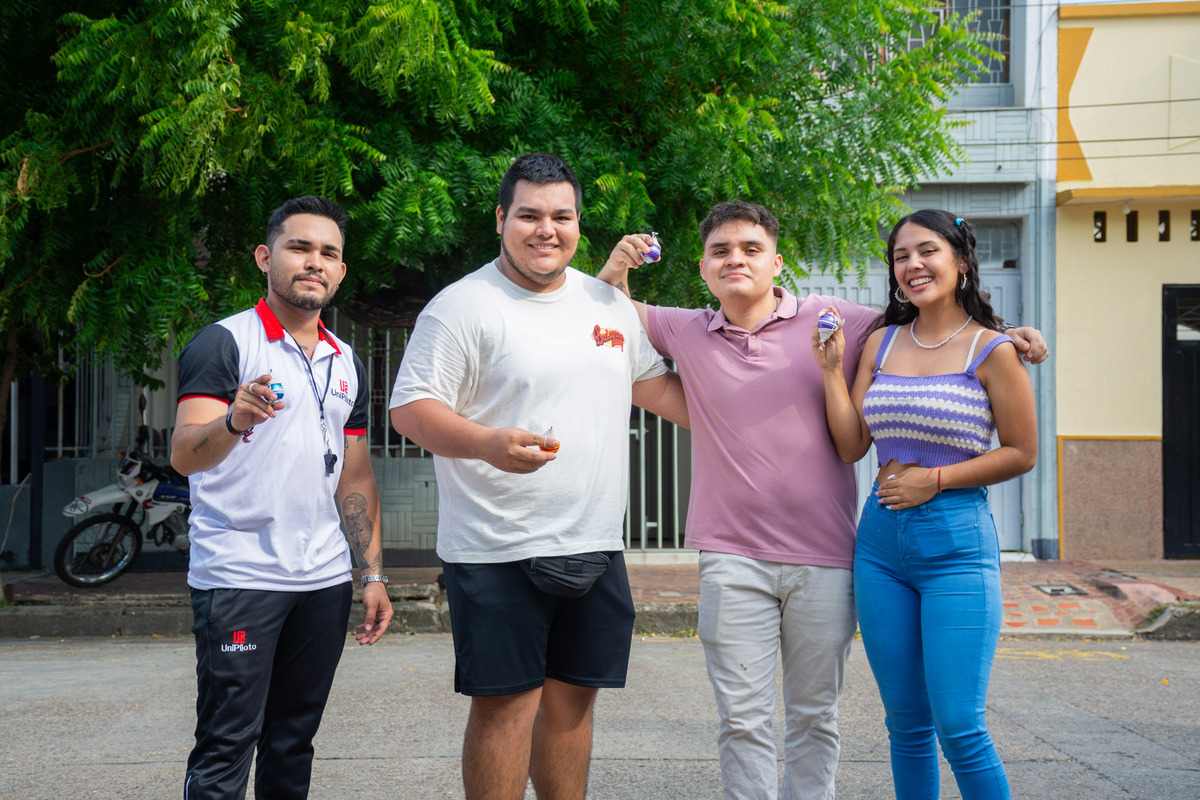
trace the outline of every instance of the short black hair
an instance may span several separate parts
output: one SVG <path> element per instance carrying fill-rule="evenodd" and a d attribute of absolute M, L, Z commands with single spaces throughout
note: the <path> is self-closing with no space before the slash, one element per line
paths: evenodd
<path fill-rule="evenodd" d="M 575 196 L 577 213 L 581 212 L 582 204 L 582 191 L 580 183 L 568 165 L 559 156 L 543 153 L 532 153 L 519 156 L 506 172 L 500 183 L 498 203 L 503 213 L 507 215 L 512 202 L 517 182 L 523 180 L 537 184 L 544 184 L 566 182 L 572 186 Z"/>
<path fill-rule="evenodd" d="M 745 221 L 762 226 L 774 241 L 778 242 L 779 232 L 779 222 L 772 212 L 763 206 L 755 203 L 739 200 L 720 202 L 712 208 L 699 227 L 702 246 L 706 242 L 713 230 L 731 221 Z"/>
<path fill-rule="evenodd" d="M 282 231 L 284 223 L 291 215 L 308 214 L 329 218 L 336 224 L 343 239 L 342 249 L 345 249 L 346 226 L 348 217 L 344 209 L 337 204 L 324 198 L 310 195 L 290 198 L 272 212 L 267 226 L 266 243 L 268 247 L 272 247 L 274 241 Z"/>

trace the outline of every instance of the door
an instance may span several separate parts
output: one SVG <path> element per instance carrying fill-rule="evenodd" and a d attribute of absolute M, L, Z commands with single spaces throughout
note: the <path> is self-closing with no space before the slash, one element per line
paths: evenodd
<path fill-rule="evenodd" d="M 851 275 L 839 284 L 830 276 L 817 275 L 802 279 L 788 281 L 789 288 L 800 297 L 812 293 L 835 296 L 882 310 L 886 304 L 887 273 L 881 265 L 874 265 L 867 273 L 864 286 L 857 286 L 856 277 Z M 996 522 L 1001 550 L 1022 550 L 1021 481 L 1015 479 L 989 487 L 990 506 Z M 991 303 L 996 313 L 1006 321 L 1019 322 L 1021 289 L 1020 270 L 1002 267 L 1001 263 L 983 262 L 980 273 L 982 286 L 991 294 Z M 855 465 L 859 499 L 857 505 L 860 512 L 868 494 L 879 465 L 873 445 L 867 455 Z M 993 446 L 998 446 L 998 440 L 993 439 Z"/>
<path fill-rule="evenodd" d="M 1200 418 L 1200 285 L 1184 286 L 1167 285 L 1163 289 L 1164 314 L 1163 347 L 1163 475 L 1164 497 L 1164 553 L 1167 558 L 1200 558 Z"/>

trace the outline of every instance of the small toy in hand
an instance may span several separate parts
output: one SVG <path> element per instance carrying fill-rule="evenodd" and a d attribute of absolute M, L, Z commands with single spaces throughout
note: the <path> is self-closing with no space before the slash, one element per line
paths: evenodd
<path fill-rule="evenodd" d="M 832 311 L 828 310 L 821 313 L 818 318 L 817 323 L 819 343 L 823 345 L 828 341 L 841 326 L 841 321 L 837 314 Z"/>
<path fill-rule="evenodd" d="M 272 382 L 268 386 L 275 395 L 275 400 L 280 401 L 284 399 L 284 388 L 282 382 Z"/>
<path fill-rule="evenodd" d="M 550 426 L 543 435 L 543 442 L 539 447 L 542 451 L 554 453 L 559 450 L 561 443 L 554 436 L 554 431 L 553 426 Z"/>
<path fill-rule="evenodd" d="M 661 258 L 661 245 L 657 237 L 657 233 L 652 231 L 650 235 L 653 240 L 649 250 L 642 255 L 645 262 L 658 262 Z"/>

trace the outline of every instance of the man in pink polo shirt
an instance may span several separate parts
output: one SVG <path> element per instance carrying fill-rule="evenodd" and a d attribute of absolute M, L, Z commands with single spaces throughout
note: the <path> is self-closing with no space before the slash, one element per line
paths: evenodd
<path fill-rule="evenodd" d="M 844 319 L 846 378 L 851 381 L 868 334 L 877 326 L 878 311 L 836 298 L 814 295 L 799 299 L 774 283 L 784 263 L 776 248 L 779 222 L 765 207 L 737 200 L 716 205 L 701 224 L 701 275 L 720 304 L 720 310 L 653 307 L 634 302 L 654 348 L 675 361 L 686 394 L 692 431 L 693 473 L 687 535 L 687 545 L 700 550 L 700 634 L 720 716 L 719 755 L 726 798 L 776 798 L 779 783 L 773 730 L 775 661 L 782 656 L 785 711 L 784 798 L 833 799 L 839 748 L 837 701 L 856 624 L 851 581 L 856 495 L 853 467 L 840 460 L 827 429 L 822 375 L 811 356 L 811 337 L 820 308 L 835 305 Z M 628 293 L 628 269 L 642 265 L 651 237 L 631 234 L 617 244 L 599 277 Z M 1035 361 L 1045 359 L 1045 346 L 1038 332 L 1026 329 L 1015 336 L 1027 350 L 1032 338 Z"/>

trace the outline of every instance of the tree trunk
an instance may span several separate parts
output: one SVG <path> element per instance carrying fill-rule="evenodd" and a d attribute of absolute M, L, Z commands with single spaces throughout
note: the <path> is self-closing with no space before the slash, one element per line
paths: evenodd
<path fill-rule="evenodd" d="M 15 374 L 17 362 L 17 330 L 14 326 L 7 332 L 3 365 L 0 369 L 0 438 L 2 438 L 7 424 L 11 386 Z"/>
<path fill-rule="evenodd" d="M 17 353 L 17 329 L 13 327 L 7 332 L 3 365 L 0 369 L 0 446 L 3 446 L 8 418 L 9 401 L 12 381 L 16 371 Z M 4 583 L 2 573 L 0 573 L 0 607 L 12 601 L 11 588 Z M 16 502 L 17 497 L 15 494 L 11 501 Z"/>

